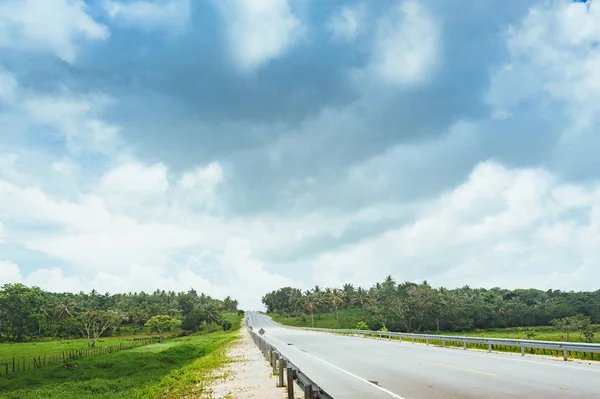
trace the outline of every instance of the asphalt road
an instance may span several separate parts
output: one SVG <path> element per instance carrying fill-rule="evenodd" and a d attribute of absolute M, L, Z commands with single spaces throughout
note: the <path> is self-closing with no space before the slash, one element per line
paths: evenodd
<path fill-rule="evenodd" d="M 372 398 L 437 399 L 470 398 L 485 399 L 516 398 L 539 399 L 568 398 L 579 399 L 600 399 L 600 366 L 542 358 L 450 348 L 445 348 L 402 342 L 342 336 L 284 328 L 262 314 L 250 312 L 248 316 L 250 325 L 266 330 L 265 338 L 322 388 L 337 399 Z"/>

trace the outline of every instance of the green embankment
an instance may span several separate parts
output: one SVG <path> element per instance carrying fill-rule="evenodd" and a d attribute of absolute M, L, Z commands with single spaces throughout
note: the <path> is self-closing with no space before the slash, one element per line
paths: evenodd
<path fill-rule="evenodd" d="M 173 398 L 200 394 L 211 371 L 228 360 L 225 355 L 226 345 L 234 340 L 242 318 L 233 313 L 224 316 L 232 322 L 233 328 L 228 331 L 219 331 L 188 336 L 169 340 L 162 344 L 154 344 L 110 354 L 75 360 L 64 363 L 51 364 L 34 370 L 19 372 L 0 377 L 0 398 L 13 399 L 43 398 L 54 399 L 89 399 Z"/>

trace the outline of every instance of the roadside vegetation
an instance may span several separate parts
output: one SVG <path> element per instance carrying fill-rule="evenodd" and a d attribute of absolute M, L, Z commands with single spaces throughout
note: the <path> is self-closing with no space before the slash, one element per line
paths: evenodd
<path fill-rule="evenodd" d="M 22 284 L 5 284 L 0 289 L 0 342 L 39 342 L 47 340 L 55 340 L 81 338 L 85 339 L 89 347 L 93 347 L 100 337 L 128 336 L 147 333 L 151 330 L 158 331 L 156 323 L 147 324 L 152 317 L 158 315 L 181 321 L 180 323 L 162 320 L 162 324 L 171 324 L 170 330 L 197 332 L 204 326 L 210 331 L 216 330 L 222 323 L 222 311 L 237 312 L 238 301 L 229 297 L 219 300 L 203 294 L 199 294 L 193 289 L 187 292 L 178 292 L 157 290 L 153 293 L 101 294 L 94 290 L 89 293 L 58 293 L 48 292 L 36 287 L 28 287 Z"/>
<path fill-rule="evenodd" d="M 0 289 L 0 398 L 134 398 L 175 397 L 175 392 L 201 389 L 207 372 L 224 361 L 224 346 L 233 339 L 244 312 L 237 309 L 238 302 L 230 297 L 220 300 L 192 290 L 178 293 L 157 290 L 153 293 L 99 294 L 95 290 L 90 293 L 53 293 L 20 284 L 5 284 Z"/>
<path fill-rule="evenodd" d="M 225 352 L 226 345 L 235 338 L 235 332 L 239 327 L 242 316 L 235 313 L 228 313 L 226 317 L 228 322 L 232 323 L 232 327 L 226 331 L 222 329 L 210 332 L 206 328 L 201 332 L 186 336 L 167 340 L 163 343 L 158 343 L 120 352 L 49 365 L 27 372 L 15 373 L 0 377 L 0 398 L 14 399 L 29 398 L 69 399 L 82 398 L 176 398 L 188 395 L 199 395 L 208 381 L 211 370 L 222 365 L 226 361 Z"/>
<path fill-rule="evenodd" d="M 306 291 L 287 287 L 266 294 L 262 300 L 268 311 L 277 321 L 287 325 L 333 328 L 355 328 L 360 321 L 370 329 L 387 331 L 474 334 L 482 336 L 488 330 L 500 335 L 519 334 L 519 338 L 598 342 L 597 325 L 600 321 L 600 290 L 593 292 L 565 292 L 557 290 L 516 289 L 512 290 L 497 288 L 489 289 L 465 287 L 453 289 L 433 288 L 426 281 L 420 284 L 409 282 L 398 283 L 389 275 L 385 280 L 369 288 L 356 287 L 347 283 L 341 288 L 322 288 L 318 286 Z"/>

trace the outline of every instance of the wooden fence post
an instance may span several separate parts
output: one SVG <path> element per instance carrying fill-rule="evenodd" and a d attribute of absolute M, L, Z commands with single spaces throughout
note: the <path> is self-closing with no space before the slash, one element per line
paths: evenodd
<path fill-rule="evenodd" d="M 281 357 L 279 360 L 279 366 L 278 385 L 280 387 L 284 387 L 284 374 L 286 363 Z"/>
<path fill-rule="evenodd" d="M 304 395 L 305 399 L 313 399 L 313 392 L 312 385 L 308 384 L 304 386 Z"/>
<path fill-rule="evenodd" d="M 294 380 L 293 371 L 291 367 L 287 367 L 287 383 L 288 399 L 294 399 Z"/>

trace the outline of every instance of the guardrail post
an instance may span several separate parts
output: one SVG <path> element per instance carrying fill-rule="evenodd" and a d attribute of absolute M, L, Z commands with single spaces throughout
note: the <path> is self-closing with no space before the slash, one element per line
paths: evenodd
<path fill-rule="evenodd" d="M 429 338 L 426 338 L 426 345 L 429 346 Z"/>
<path fill-rule="evenodd" d="M 568 359 L 568 354 L 566 349 L 563 349 L 563 357 L 564 361 L 567 361 Z"/>
<path fill-rule="evenodd" d="M 275 375 L 277 372 L 277 361 L 278 357 L 279 357 L 277 352 L 273 352 L 275 353 L 272 353 L 272 364 L 273 374 Z"/>
<path fill-rule="evenodd" d="M 313 392 L 312 385 L 310 384 L 308 384 L 304 386 L 304 395 L 305 399 L 313 399 Z"/>
<path fill-rule="evenodd" d="M 525 347 L 521 345 L 520 350 L 521 348 L 521 356 L 525 356 Z"/>
<path fill-rule="evenodd" d="M 492 351 L 492 344 L 490 343 L 488 343 L 488 352 L 491 353 Z"/>
<path fill-rule="evenodd" d="M 466 350 L 467 349 L 467 345 L 466 341 L 463 341 L 463 349 Z"/>
<path fill-rule="evenodd" d="M 287 383 L 288 399 L 294 399 L 294 382 L 293 371 L 291 367 L 287 367 L 287 372 L 286 370 L 287 378 Z"/>
<path fill-rule="evenodd" d="M 441 339 L 442 345 L 442 347 L 445 347 L 445 340 L 443 339 Z"/>
<path fill-rule="evenodd" d="M 281 358 L 279 360 L 279 366 L 278 385 L 280 387 L 284 387 L 284 374 L 286 363 L 286 361 Z"/>

